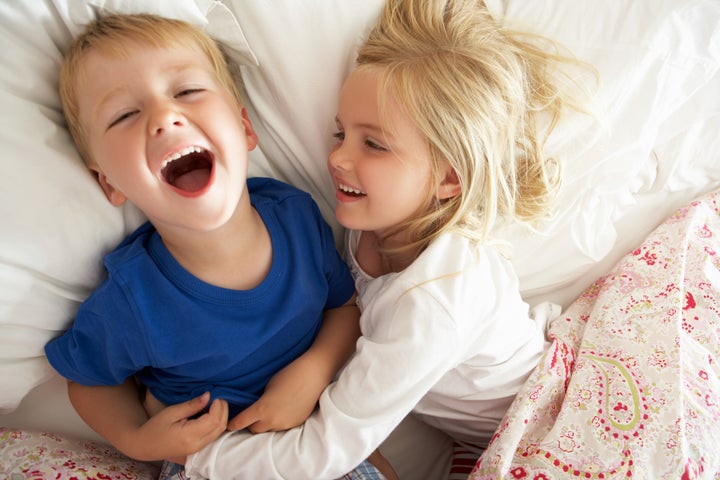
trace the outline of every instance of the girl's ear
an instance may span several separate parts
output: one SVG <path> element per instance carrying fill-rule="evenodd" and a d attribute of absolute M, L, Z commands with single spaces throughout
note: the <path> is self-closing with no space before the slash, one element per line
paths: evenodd
<path fill-rule="evenodd" d="M 456 172 L 447 162 L 444 167 L 445 172 L 442 180 L 438 187 L 435 195 L 438 200 L 443 200 L 457 196 L 460 192 L 460 183 Z"/>
<path fill-rule="evenodd" d="M 90 169 L 96 174 L 97 180 L 99 184 L 106 196 L 110 203 L 115 206 L 120 206 L 124 204 L 127 198 L 124 194 L 110 184 L 105 174 L 93 168 Z"/>

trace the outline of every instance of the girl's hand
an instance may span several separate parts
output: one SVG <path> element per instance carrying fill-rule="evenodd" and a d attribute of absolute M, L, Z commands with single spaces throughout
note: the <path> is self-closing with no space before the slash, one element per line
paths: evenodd
<path fill-rule="evenodd" d="M 232 431 L 248 428 L 252 433 L 257 433 L 286 430 L 302 424 L 312 413 L 327 382 L 322 379 L 318 379 L 311 360 L 301 356 L 283 369 L 276 373 L 267 385 L 264 394 L 253 404 L 233 418 L 228 424 L 228 429 Z"/>
<path fill-rule="evenodd" d="M 360 335 L 359 320 L 360 313 L 355 301 L 357 295 L 353 295 L 343 306 L 325 310 L 322 325 L 316 339 L 308 350 L 273 376 L 266 386 L 264 394 L 252 405 L 239 414 L 228 423 L 228 429 L 232 431 L 248 428 L 252 433 L 287 430 L 302 424 L 311 414 L 315 408 L 321 394 L 330 383 L 337 372 L 347 361 L 355 350 L 356 341 Z"/>

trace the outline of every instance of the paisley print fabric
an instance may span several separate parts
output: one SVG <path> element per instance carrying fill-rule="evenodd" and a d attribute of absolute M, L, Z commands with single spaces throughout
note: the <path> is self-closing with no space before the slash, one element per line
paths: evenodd
<path fill-rule="evenodd" d="M 640 246 L 620 260 L 610 273 L 594 282 L 548 329 L 553 344 L 518 396 L 471 475 L 472 480 L 506 479 L 720 479 L 720 270 L 720 192 L 708 194 L 675 213 L 646 238 Z"/>

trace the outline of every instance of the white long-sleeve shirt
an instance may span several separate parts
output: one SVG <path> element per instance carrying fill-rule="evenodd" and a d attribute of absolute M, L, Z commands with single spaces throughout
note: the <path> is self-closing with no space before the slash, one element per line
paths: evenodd
<path fill-rule="evenodd" d="M 339 377 L 321 396 L 318 410 L 300 427 L 283 432 L 253 435 L 245 432 L 227 433 L 200 452 L 189 457 L 186 467 L 189 474 L 218 480 L 247 478 L 260 479 L 336 479 L 363 461 L 391 432 L 408 413 L 413 412 L 424 421 L 458 439 L 480 443 L 488 441 L 518 390 L 538 361 L 546 345 L 542 327 L 530 318 L 527 304 L 520 298 L 517 278 L 509 261 L 493 246 L 472 247 L 469 240 L 456 234 L 446 234 L 435 241 L 404 271 L 373 278 L 361 271 L 354 259 L 350 258 L 358 289 L 362 336 L 358 341 L 356 353 L 344 368 Z M 349 239 L 350 247 L 356 245 L 358 237 L 354 232 Z"/>

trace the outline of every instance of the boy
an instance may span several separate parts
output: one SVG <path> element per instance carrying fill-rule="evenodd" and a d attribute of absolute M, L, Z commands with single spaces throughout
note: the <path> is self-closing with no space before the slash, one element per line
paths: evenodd
<path fill-rule="evenodd" d="M 62 67 L 61 96 L 69 128 L 81 155 L 110 202 L 117 207 L 130 199 L 149 219 L 105 258 L 108 279 L 82 304 L 70 330 L 45 346 L 49 361 L 69 382 L 69 396 L 85 420 L 126 455 L 143 460 L 156 460 L 196 451 L 224 432 L 228 419 L 240 412 L 252 431 L 280 430 L 301 424 L 313 409 L 322 391 L 353 351 L 359 332 L 352 277 L 334 246 L 333 235 L 308 194 L 272 179 L 247 179 L 247 154 L 258 142 L 220 49 L 208 36 L 184 22 L 147 15 L 110 15 L 95 22 L 74 44 Z M 147 387 L 151 413 L 160 413 L 150 419 L 136 399 L 133 375 Z M 162 409 L 164 405 L 183 403 L 184 409 Z M 176 414 L 174 423 L 154 420 Z M 209 406 L 209 410 L 192 420 L 186 419 Z M 105 402 L 121 394 L 125 402 Z"/>

